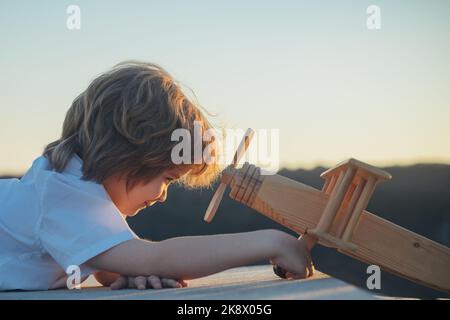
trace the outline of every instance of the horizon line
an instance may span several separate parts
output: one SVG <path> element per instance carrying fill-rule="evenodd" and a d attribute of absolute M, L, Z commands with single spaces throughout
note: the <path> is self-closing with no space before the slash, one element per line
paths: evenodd
<path fill-rule="evenodd" d="M 425 160 L 423 161 L 407 161 L 403 162 L 388 163 L 381 165 L 374 165 L 380 168 L 405 167 L 411 167 L 419 165 L 435 165 L 450 166 L 450 160 L 446 160 L 442 161 L 438 160 Z M 313 165 L 299 165 L 297 166 L 285 164 L 280 166 L 278 172 L 285 170 L 292 171 L 299 170 L 312 171 L 321 168 L 331 168 L 339 163 L 339 160 L 333 165 L 329 166 L 319 162 Z M 0 172 L 0 177 L 22 177 L 26 171 L 21 173 L 13 172 Z M 368 163 L 372 165 L 374 163 Z"/>

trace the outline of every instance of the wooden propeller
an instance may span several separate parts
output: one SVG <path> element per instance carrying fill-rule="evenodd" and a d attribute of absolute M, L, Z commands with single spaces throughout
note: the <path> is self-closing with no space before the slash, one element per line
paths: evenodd
<path fill-rule="evenodd" d="M 204 220 L 209 223 L 213 219 L 222 199 L 227 186 L 227 184 L 222 180 L 213 196 L 205 213 Z M 234 155 L 233 160 L 230 166 L 236 168 L 240 160 L 245 153 L 254 135 L 254 129 L 248 128 L 237 149 Z"/>

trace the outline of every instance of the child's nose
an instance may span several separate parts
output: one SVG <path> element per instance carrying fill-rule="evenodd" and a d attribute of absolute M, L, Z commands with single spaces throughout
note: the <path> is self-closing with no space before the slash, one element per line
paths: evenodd
<path fill-rule="evenodd" d="M 158 199 L 159 202 L 164 202 L 166 200 L 167 196 L 167 189 L 165 188 L 162 193 Z"/>

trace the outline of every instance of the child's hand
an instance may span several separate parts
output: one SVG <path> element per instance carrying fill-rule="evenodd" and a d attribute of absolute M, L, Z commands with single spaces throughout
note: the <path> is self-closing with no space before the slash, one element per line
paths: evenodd
<path fill-rule="evenodd" d="M 111 290 L 116 290 L 126 288 L 135 288 L 139 290 L 144 290 L 148 288 L 158 289 L 167 288 L 179 288 L 186 287 L 187 283 L 182 280 L 176 280 L 172 279 L 160 278 L 157 276 L 141 276 L 135 277 L 119 276 L 110 286 Z"/>
<path fill-rule="evenodd" d="M 311 258 L 310 251 L 316 240 L 311 236 L 306 234 L 297 240 L 292 237 L 287 238 L 283 245 L 283 249 L 278 257 L 271 260 L 275 274 L 276 274 L 282 278 L 288 278 L 299 279 L 311 277 L 314 273 L 315 269 Z"/>

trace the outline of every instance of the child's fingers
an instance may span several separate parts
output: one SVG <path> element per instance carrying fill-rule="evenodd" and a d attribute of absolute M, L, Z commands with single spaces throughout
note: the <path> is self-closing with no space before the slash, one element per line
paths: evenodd
<path fill-rule="evenodd" d="M 155 289 L 161 289 L 162 287 L 162 282 L 160 278 L 156 276 L 152 275 L 152 276 L 147 277 L 148 282 L 154 290 Z"/>
<path fill-rule="evenodd" d="M 308 276 L 306 277 L 310 277 L 313 276 L 315 272 L 315 268 L 313 263 L 312 258 L 310 254 L 308 254 L 307 257 L 307 262 Z"/>
<path fill-rule="evenodd" d="M 285 270 L 278 265 L 274 264 L 273 266 L 273 270 L 275 274 L 281 278 L 285 279 L 287 278 L 287 274 L 286 270 Z"/>
<path fill-rule="evenodd" d="M 135 277 L 128 276 L 127 279 L 127 288 L 135 288 L 135 284 L 134 279 L 135 281 Z"/>
<path fill-rule="evenodd" d="M 295 279 L 304 279 L 308 277 L 308 271 L 306 268 L 302 273 L 298 274 L 291 274 L 292 278 Z"/>
<path fill-rule="evenodd" d="M 120 276 L 110 285 L 110 289 L 112 290 L 116 290 L 124 288 L 128 285 L 128 281 L 127 277 Z"/>
<path fill-rule="evenodd" d="M 313 264 L 311 260 L 310 262 L 305 268 L 304 272 L 303 272 L 299 274 L 295 274 L 288 272 L 286 274 L 287 278 L 300 279 L 305 279 L 313 276 L 315 272 L 315 269 Z"/>
<path fill-rule="evenodd" d="M 312 277 L 313 276 L 315 272 L 315 268 L 313 264 L 311 262 L 310 266 L 309 264 L 307 268 L 308 270 L 308 277 Z"/>
<path fill-rule="evenodd" d="M 318 240 L 316 237 L 311 234 L 307 233 L 306 233 L 302 235 L 297 239 L 304 241 L 306 248 L 309 251 L 311 251 L 313 247 L 314 247 Z"/>
<path fill-rule="evenodd" d="M 173 279 L 169 279 L 163 278 L 161 281 L 164 287 L 169 288 L 181 288 L 182 286 L 182 284 L 177 281 Z"/>
<path fill-rule="evenodd" d="M 134 283 L 135 287 L 139 290 L 145 290 L 147 286 L 147 278 L 143 276 L 139 276 L 134 279 Z"/>
<path fill-rule="evenodd" d="M 178 281 L 182 286 L 183 287 L 187 287 L 188 286 L 187 282 L 186 282 L 183 280 L 178 280 Z"/>

